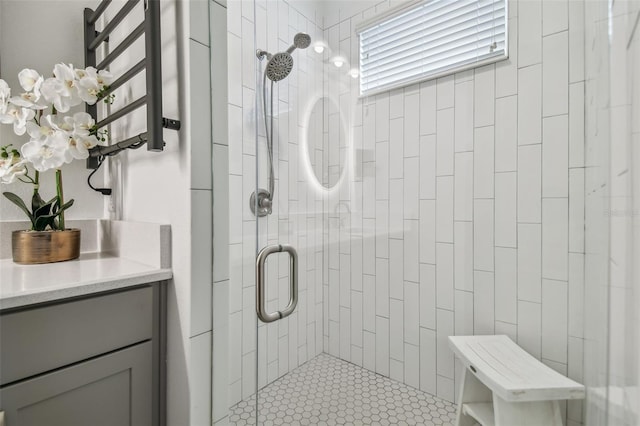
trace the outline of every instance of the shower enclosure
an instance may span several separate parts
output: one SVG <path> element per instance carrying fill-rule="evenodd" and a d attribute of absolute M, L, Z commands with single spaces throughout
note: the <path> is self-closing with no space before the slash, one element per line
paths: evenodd
<path fill-rule="evenodd" d="M 509 59 L 370 96 L 360 96 L 357 24 L 388 11 L 396 2 L 368 1 L 227 0 L 226 9 L 228 72 L 228 249 L 214 254 L 230 265 L 228 289 L 216 296 L 229 302 L 217 315 L 214 295 L 213 416 L 214 424 L 290 424 L 394 422 L 446 424 L 452 422 L 461 366 L 448 347 L 449 335 L 505 334 L 538 359 L 571 378 L 602 390 L 604 403 L 570 401 L 563 413 L 568 424 L 582 424 L 588 415 L 593 424 L 606 424 L 609 372 L 607 318 L 611 309 L 606 288 L 608 221 L 599 214 L 606 205 L 607 154 L 609 81 L 608 12 L 605 2 L 557 1 L 567 9 L 551 11 L 538 0 L 511 1 L 503 17 L 508 21 Z"/>
<path fill-rule="evenodd" d="M 357 24 L 376 11 L 375 2 L 354 2 L 337 22 L 328 2 L 232 1 L 227 6 L 229 69 L 229 135 L 230 263 L 228 337 L 228 412 L 230 423 L 270 424 L 276 406 L 287 422 L 297 423 L 309 415 L 330 423 L 354 411 L 370 411 L 369 416 L 413 419 L 420 425 L 435 419 L 445 424 L 453 421 L 454 360 L 446 345 L 446 336 L 453 333 L 453 306 L 436 313 L 435 299 L 435 228 L 422 230 L 434 237 L 432 243 L 425 241 L 421 259 L 419 243 L 421 211 L 427 215 L 435 206 L 436 172 L 430 150 L 435 150 L 435 132 L 421 125 L 417 115 L 421 98 L 435 102 L 435 82 L 360 99 Z M 436 335 L 436 314 L 443 327 Z M 443 185 L 453 185 L 453 177 L 448 175 Z M 436 350 L 440 351 L 440 367 L 436 366 Z M 445 250 L 453 249 L 453 243 L 446 243 Z"/>

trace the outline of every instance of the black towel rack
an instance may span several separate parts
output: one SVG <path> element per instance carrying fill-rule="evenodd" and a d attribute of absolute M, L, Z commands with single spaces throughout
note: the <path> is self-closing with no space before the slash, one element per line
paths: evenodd
<path fill-rule="evenodd" d="M 144 95 L 108 116 L 99 120 L 97 114 L 97 105 L 87 106 L 86 110 L 96 121 L 99 130 L 116 120 L 143 106 L 146 106 L 147 120 L 147 128 L 145 132 L 108 146 L 97 146 L 90 150 L 90 156 L 87 161 L 87 168 L 96 169 L 104 157 L 115 155 L 123 150 L 140 148 L 145 142 L 149 151 L 162 151 L 164 146 L 163 135 L 163 128 L 180 130 L 180 121 L 163 117 L 162 112 L 161 32 L 160 23 L 160 0 L 143 0 L 144 20 L 97 64 L 96 52 L 102 43 L 108 43 L 109 36 L 118 25 L 136 6 L 141 0 L 128 0 L 100 32 L 96 31 L 96 23 L 113 0 L 102 0 L 95 10 L 84 8 L 84 25 L 85 66 L 92 66 L 98 69 L 105 69 L 143 34 L 145 35 L 145 57 L 117 78 L 110 86 L 103 99 L 109 95 L 139 73 L 145 69 L 146 91 Z"/>

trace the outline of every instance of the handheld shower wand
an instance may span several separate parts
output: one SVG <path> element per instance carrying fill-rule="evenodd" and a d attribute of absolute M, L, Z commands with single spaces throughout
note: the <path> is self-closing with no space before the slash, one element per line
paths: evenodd
<path fill-rule="evenodd" d="M 267 190 L 260 188 L 255 192 L 253 192 L 250 198 L 250 207 L 255 216 L 261 217 L 271 214 L 275 188 L 275 182 L 273 161 L 273 83 L 281 81 L 289 75 L 293 68 L 293 57 L 290 55 L 297 49 L 305 49 L 311 44 L 311 38 L 308 34 L 300 32 L 296 34 L 292 45 L 284 52 L 279 52 L 273 55 L 264 50 L 257 50 L 256 55 L 259 60 L 267 59 L 268 61 L 263 74 L 263 109 L 269 164 L 269 189 Z M 266 83 L 267 78 L 271 81 L 270 102 L 270 125 L 267 127 L 267 117 Z"/>

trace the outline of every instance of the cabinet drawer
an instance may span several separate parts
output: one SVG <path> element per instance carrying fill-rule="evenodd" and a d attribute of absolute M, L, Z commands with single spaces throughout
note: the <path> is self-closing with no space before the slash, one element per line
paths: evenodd
<path fill-rule="evenodd" d="M 153 302 L 152 287 L 136 289 L 17 312 L 0 315 L 0 386 L 8 383 L 64 366 L 152 338 Z"/>
<path fill-rule="evenodd" d="M 7 425 L 18 426 L 151 426 L 153 414 L 152 391 L 151 342 L 145 342 L 122 350 L 21 382 L 0 389 L 0 409 L 5 411 Z"/>

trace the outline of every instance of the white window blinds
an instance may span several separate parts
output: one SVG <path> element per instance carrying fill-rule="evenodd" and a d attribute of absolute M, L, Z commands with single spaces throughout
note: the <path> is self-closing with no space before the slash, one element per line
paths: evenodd
<path fill-rule="evenodd" d="M 506 21 L 506 0 L 428 0 L 418 2 L 380 18 L 364 23 L 358 30 L 360 45 L 360 95 L 369 95 L 431 78 L 507 58 Z"/>

